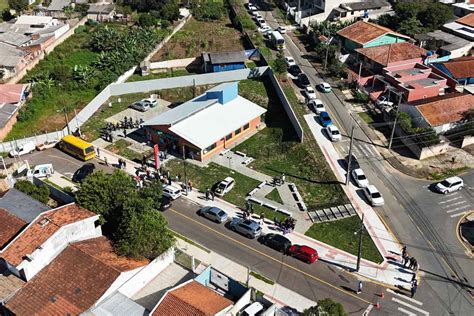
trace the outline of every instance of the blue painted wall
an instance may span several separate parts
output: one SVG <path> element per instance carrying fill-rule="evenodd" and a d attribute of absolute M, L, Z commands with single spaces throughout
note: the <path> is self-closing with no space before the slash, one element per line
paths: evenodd
<path fill-rule="evenodd" d="M 231 82 L 227 83 L 221 84 L 207 91 L 206 95 L 207 99 L 218 99 L 220 104 L 224 104 L 234 99 L 238 96 L 238 82 Z"/>

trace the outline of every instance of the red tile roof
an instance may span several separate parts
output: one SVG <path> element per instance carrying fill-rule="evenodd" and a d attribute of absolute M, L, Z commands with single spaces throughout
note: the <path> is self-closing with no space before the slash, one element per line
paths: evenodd
<path fill-rule="evenodd" d="M 400 42 L 402 43 L 397 43 L 366 48 L 360 48 L 355 50 L 360 54 L 363 55 L 369 59 L 372 60 L 385 67 L 386 66 L 391 63 L 419 58 L 426 56 L 427 51 L 424 49 L 412 44 L 408 42 Z"/>
<path fill-rule="evenodd" d="M 75 204 L 69 204 L 43 213 L 34 221 L 9 244 L 8 244 L 4 250 L 0 251 L 0 257 L 12 265 L 16 266 L 20 264 L 25 256 L 32 253 L 63 226 L 92 217 L 97 216 L 96 214 L 92 212 L 80 207 Z"/>
<path fill-rule="evenodd" d="M 0 104 L 5 103 L 9 103 L 14 104 L 20 102 L 22 97 L 22 92 L 24 91 L 25 85 L 21 84 L 0 84 Z"/>
<path fill-rule="evenodd" d="M 457 122 L 463 119 L 463 114 L 467 111 L 474 108 L 474 95 L 459 93 L 452 93 L 447 95 L 421 100 L 413 103 L 426 120 L 432 127 L 439 126 L 444 124 Z"/>
<path fill-rule="evenodd" d="M 456 20 L 456 22 L 467 26 L 472 27 L 474 28 L 474 13 L 471 13 L 467 15 Z"/>
<path fill-rule="evenodd" d="M 446 67 L 455 79 L 456 78 L 467 78 L 474 77 L 474 56 L 465 56 L 467 57 L 462 57 L 450 60 L 450 61 L 442 63 L 444 67 Z"/>
<path fill-rule="evenodd" d="M 233 302 L 199 283 L 193 280 L 185 285 L 168 292 L 161 302 L 152 313 L 153 316 L 171 315 L 176 316 L 201 316 L 214 315 L 219 312 L 232 305 L 233 305 Z"/>
<path fill-rule="evenodd" d="M 370 42 L 379 37 L 386 34 L 392 34 L 409 39 L 409 37 L 405 35 L 396 32 L 390 29 L 384 27 L 377 24 L 363 21 L 358 21 L 337 32 L 337 34 L 359 44 L 363 45 Z"/>
<path fill-rule="evenodd" d="M 14 236 L 20 232 L 20 231 L 27 223 L 21 219 L 4 209 L 0 209 L 0 221 L 1 225 L 0 234 L 0 249 L 2 249 L 6 243 L 10 241 Z"/>
<path fill-rule="evenodd" d="M 76 243 L 70 245 L 63 251 L 47 266 L 42 270 L 31 280 L 6 304 L 6 308 L 17 315 L 57 315 L 78 314 L 87 310 L 104 294 L 127 266 L 133 267 L 142 266 L 147 263 L 127 258 L 120 258 L 113 251 L 110 241 L 103 237 Z M 99 256 L 90 250 L 90 246 L 95 246 L 102 251 L 107 252 L 107 256 Z M 118 269 L 115 260 L 123 263 L 119 266 L 123 269 Z M 131 261 L 125 265 L 124 260 Z"/>

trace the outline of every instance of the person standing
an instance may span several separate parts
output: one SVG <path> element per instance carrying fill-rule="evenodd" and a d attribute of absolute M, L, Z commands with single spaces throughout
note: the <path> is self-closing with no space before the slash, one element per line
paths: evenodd
<path fill-rule="evenodd" d="M 411 257 L 410 262 L 409 269 L 414 269 L 416 261 L 417 260 L 413 257 Z"/>
<path fill-rule="evenodd" d="M 209 200 L 210 192 L 209 188 L 206 188 L 205 197 L 206 200 Z"/>
<path fill-rule="evenodd" d="M 362 281 L 359 281 L 358 283 L 357 292 L 355 293 L 360 294 L 362 293 L 363 285 Z"/>
<path fill-rule="evenodd" d="M 97 157 L 100 158 L 100 147 L 96 147 L 96 149 Z"/>
<path fill-rule="evenodd" d="M 417 286 L 416 284 L 412 286 L 411 289 L 411 298 L 413 298 L 417 290 Z"/>
<path fill-rule="evenodd" d="M 284 173 L 283 173 L 281 177 L 281 184 L 283 185 L 285 183 L 286 177 Z"/>
<path fill-rule="evenodd" d="M 412 258 L 408 256 L 406 258 L 406 262 L 403 267 L 406 268 L 409 266 L 409 262 L 410 263 Z"/>
<path fill-rule="evenodd" d="M 260 215 L 260 225 L 263 225 L 264 223 L 264 221 L 265 217 L 263 211 Z"/>
<path fill-rule="evenodd" d="M 104 156 L 104 162 L 107 167 L 108 165 L 108 161 L 106 156 Z"/>
<path fill-rule="evenodd" d="M 214 191 L 211 190 L 210 193 L 212 202 L 213 200 L 214 202 L 215 195 Z"/>

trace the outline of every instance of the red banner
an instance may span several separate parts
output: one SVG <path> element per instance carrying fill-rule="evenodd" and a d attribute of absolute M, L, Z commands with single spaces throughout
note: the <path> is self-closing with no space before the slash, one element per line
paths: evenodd
<path fill-rule="evenodd" d="M 154 147 L 154 153 L 155 163 L 155 167 L 158 171 L 160 162 L 159 157 L 159 148 L 158 144 L 155 144 Z"/>

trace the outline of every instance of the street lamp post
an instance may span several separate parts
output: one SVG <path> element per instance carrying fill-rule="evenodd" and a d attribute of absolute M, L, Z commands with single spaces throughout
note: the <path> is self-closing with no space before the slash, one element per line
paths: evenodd
<path fill-rule="evenodd" d="M 392 128 L 390 139 L 388 147 L 389 150 L 391 150 L 392 142 L 393 144 L 393 139 L 397 122 L 399 111 L 400 106 L 402 97 L 402 94 L 398 94 L 399 98 L 398 99 L 398 103 L 395 116 L 394 122 Z"/>
<path fill-rule="evenodd" d="M 183 152 L 183 162 L 184 176 L 184 180 L 185 194 L 188 195 L 188 185 L 187 181 L 186 164 L 185 149 L 184 144 L 182 148 Z"/>
<path fill-rule="evenodd" d="M 360 268 L 361 253 L 362 245 L 362 237 L 364 230 L 364 214 L 362 214 L 361 225 L 359 230 L 357 233 L 359 234 L 358 249 L 357 263 L 356 268 L 356 272 L 358 272 Z"/>

